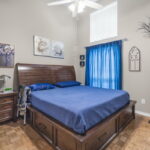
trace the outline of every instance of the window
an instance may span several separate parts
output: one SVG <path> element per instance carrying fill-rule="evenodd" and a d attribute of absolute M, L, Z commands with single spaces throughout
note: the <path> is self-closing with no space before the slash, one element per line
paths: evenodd
<path fill-rule="evenodd" d="M 110 42 L 108 43 L 91 46 L 86 48 L 86 85 L 94 87 L 104 88 L 115 89 L 121 89 L 122 87 L 122 59 L 121 55 L 122 49 L 122 41 L 120 40 L 118 41 Z"/>
<path fill-rule="evenodd" d="M 116 35 L 117 37 L 117 2 L 114 2 L 107 6 L 102 9 L 95 12 L 90 15 L 90 42 L 93 42 L 106 39 L 115 37 Z"/>

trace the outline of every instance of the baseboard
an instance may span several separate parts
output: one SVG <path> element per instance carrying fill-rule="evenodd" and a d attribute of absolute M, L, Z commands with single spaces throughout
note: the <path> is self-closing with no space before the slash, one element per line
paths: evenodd
<path fill-rule="evenodd" d="M 135 113 L 141 115 L 145 116 L 150 117 L 150 113 L 148 113 L 140 111 L 135 111 Z"/>

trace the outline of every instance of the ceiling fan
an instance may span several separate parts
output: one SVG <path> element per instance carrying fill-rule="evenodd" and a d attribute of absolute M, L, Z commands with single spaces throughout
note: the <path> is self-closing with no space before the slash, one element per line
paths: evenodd
<path fill-rule="evenodd" d="M 59 0 L 57 1 L 48 3 L 48 6 L 53 6 L 60 5 L 69 4 L 68 8 L 72 11 L 72 16 L 74 17 L 78 16 L 76 15 L 83 12 L 85 7 L 89 7 L 94 9 L 98 9 L 102 8 L 102 5 L 99 4 L 94 1 L 96 0 Z"/>

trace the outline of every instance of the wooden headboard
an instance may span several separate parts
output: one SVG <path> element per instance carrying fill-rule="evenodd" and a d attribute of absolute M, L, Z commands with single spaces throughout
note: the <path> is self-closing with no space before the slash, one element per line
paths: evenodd
<path fill-rule="evenodd" d="M 17 65 L 16 63 L 16 67 L 17 75 L 18 85 L 26 86 L 29 85 L 37 83 L 54 83 L 62 81 L 67 81 L 71 80 L 75 81 L 76 80 L 75 71 L 73 66 L 68 66 L 54 65 L 50 65 L 32 64 L 24 64 L 18 63 Z"/>

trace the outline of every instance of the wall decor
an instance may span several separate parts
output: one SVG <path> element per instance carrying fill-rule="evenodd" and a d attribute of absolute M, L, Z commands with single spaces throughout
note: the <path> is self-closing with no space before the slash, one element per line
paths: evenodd
<path fill-rule="evenodd" d="M 14 46 L 13 46 L 9 44 L 4 44 L 0 43 L 0 67 L 3 68 L 10 68 L 14 67 L 14 54 L 15 56 Z"/>
<path fill-rule="evenodd" d="M 80 60 L 85 60 L 85 55 L 80 55 Z"/>
<path fill-rule="evenodd" d="M 148 22 L 142 22 L 140 25 L 139 30 L 143 30 L 146 36 L 150 38 L 150 16 L 148 19 Z"/>
<path fill-rule="evenodd" d="M 84 67 L 85 65 L 85 61 L 80 61 L 80 67 Z"/>
<path fill-rule="evenodd" d="M 134 48 L 133 46 L 129 52 L 129 71 L 136 72 L 140 72 L 141 70 L 141 64 L 140 60 L 141 62 L 140 50 L 136 47 L 134 45 Z"/>
<path fill-rule="evenodd" d="M 50 53 L 51 51 L 50 40 L 46 38 L 44 38 L 40 36 L 34 36 L 34 53 L 35 55 L 44 56 L 51 56 Z"/>
<path fill-rule="evenodd" d="M 39 36 L 34 36 L 34 55 L 39 56 L 45 56 L 59 58 L 64 58 L 64 46 L 63 42 L 49 40 L 49 39 Z"/>
<path fill-rule="evenodd" d="M 52 47 L 51 56 L 53 57 L 60 58 L 64 58 L 64 46 L 63 42 L 56 41 L 52 41 Z"/>

